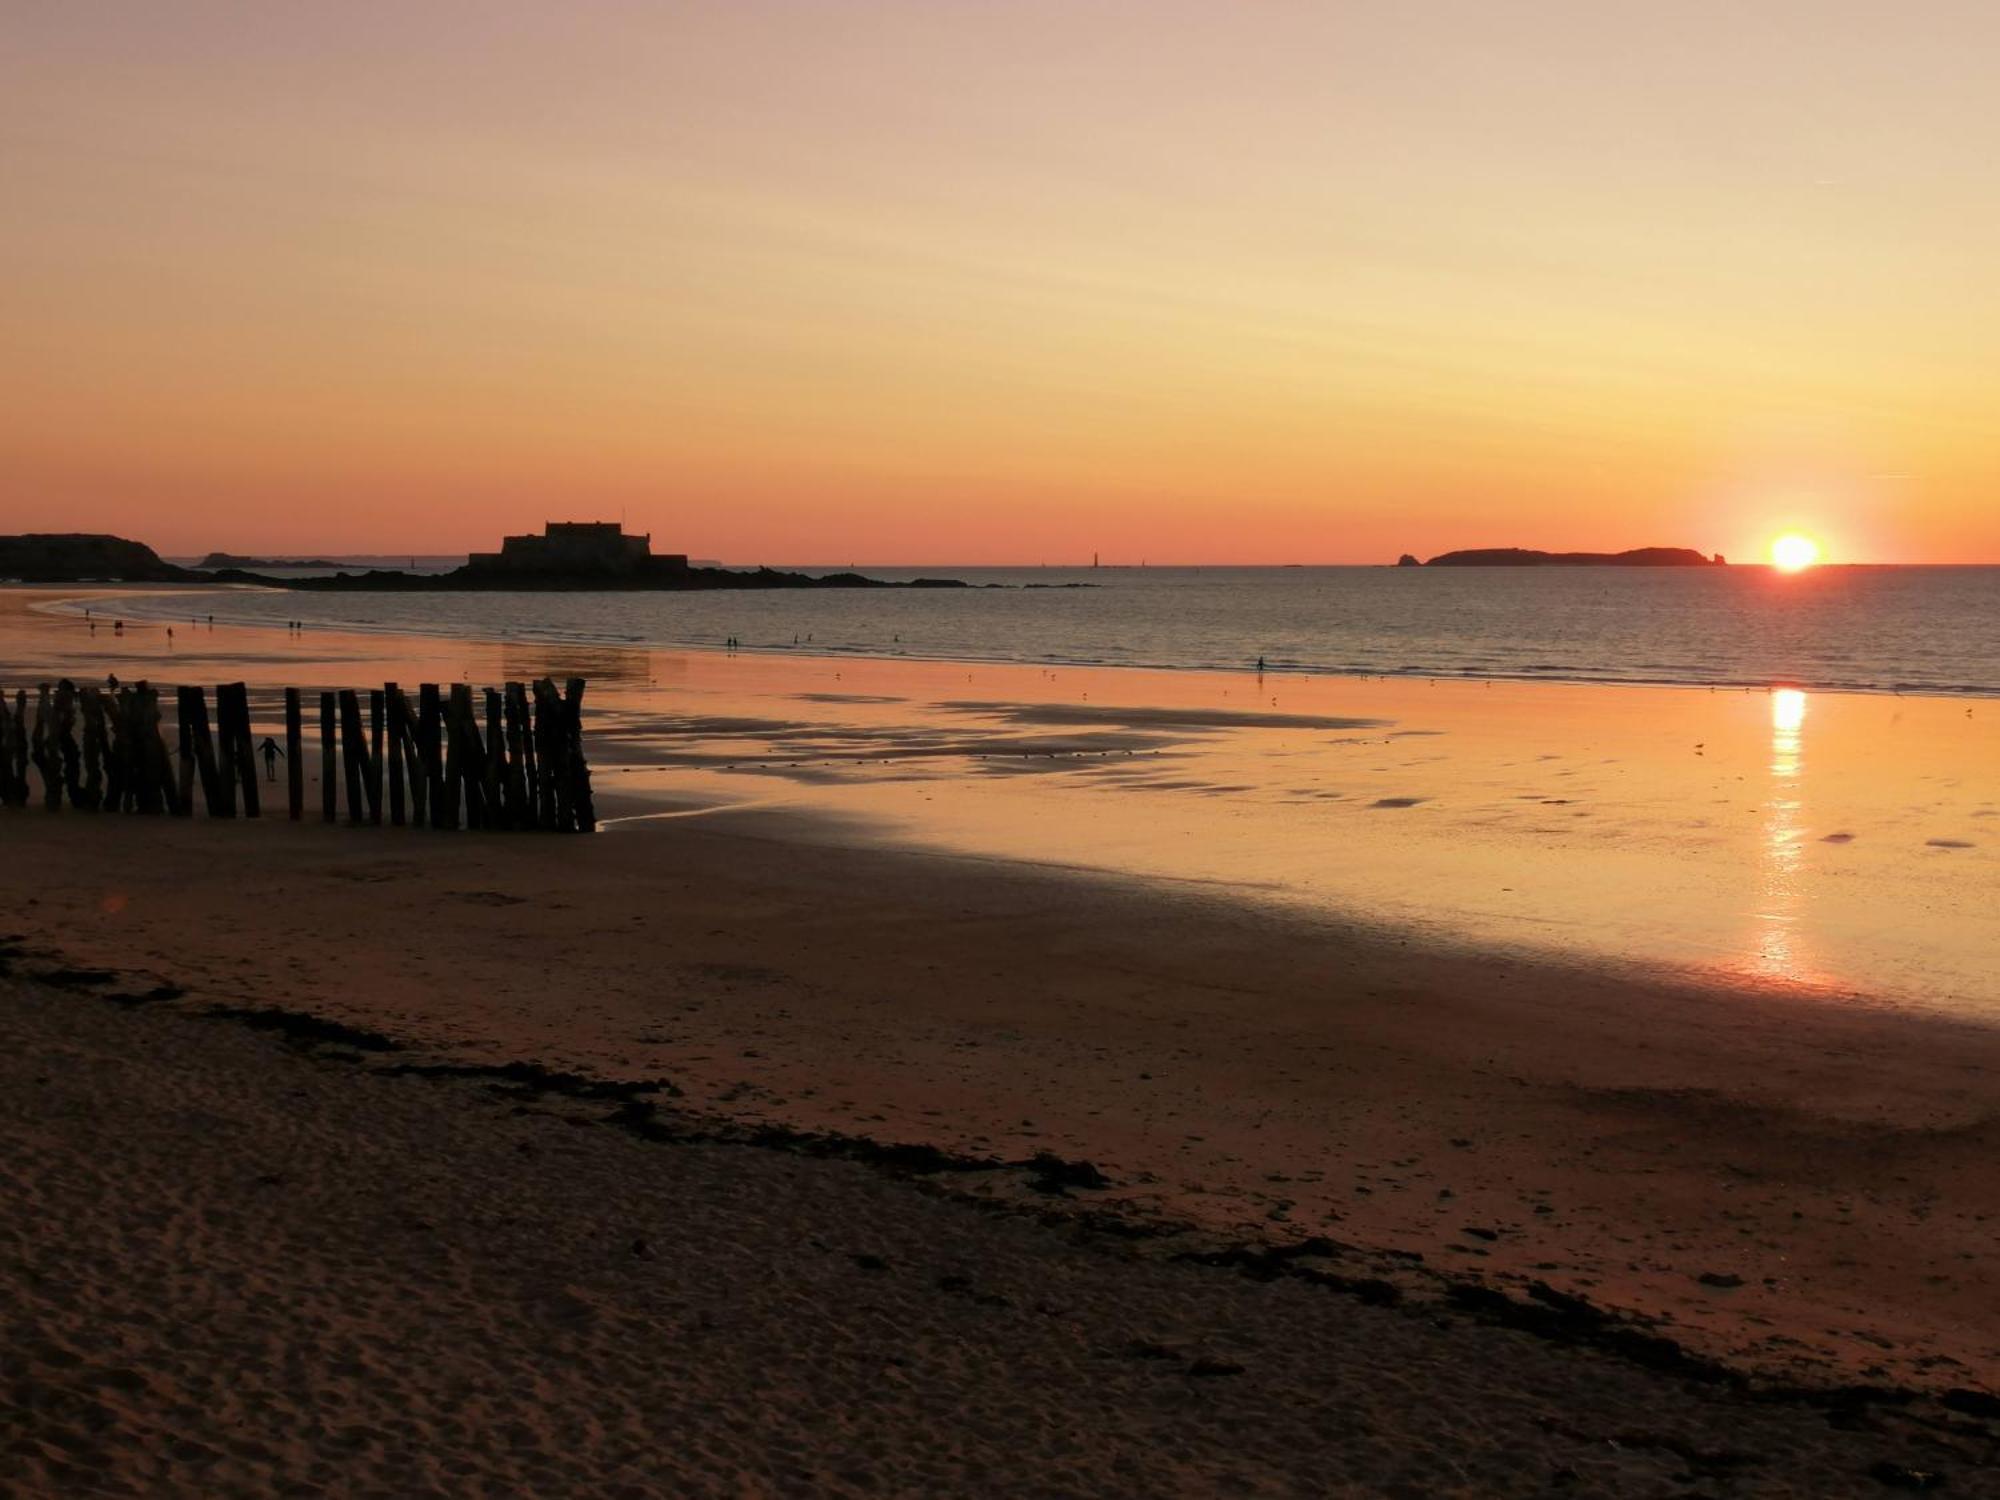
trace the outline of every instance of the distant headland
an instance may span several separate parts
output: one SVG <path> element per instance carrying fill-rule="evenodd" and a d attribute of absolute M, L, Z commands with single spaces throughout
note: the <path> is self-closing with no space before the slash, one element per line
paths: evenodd
<path fill-rule="evenodd" d="M 1420 564 L 1412 554 L 1403 554 L 1397 566 L 1460 567 L 1711 567 L 1727 565 L 1722 554 L 1706 555 L 1690 548 L 1646 547 L 1613 553 L 1589 552 L 1553 552 L 1516 548 L 1467 549 L 1444 553 Z"/>
<path fill-rule="evenodd" d="M 246 557 L 219 551 L 210 553 L 191 566 L 200 570 L 217 570 L 230 568 L 254 570 L 281 569 L 294 569 L 324 571 L 337 571 L 344 565 L 337 561 L 322 559 Z"/>
<path fill-rule="evenodd" d="M 894 583 L 849 572 L 814 575 L 763 568 L 740 570 L 691 565 L 685 554 L 654 554 L 647 535 L 628 535 L 617 522 L 548 523 L 542 533 L 505 537 L 498 552 L 472 554 L 464 566 L 441 574 L 381 569 L 308 577 L 276 577 L 242 566 L 227 553 L 210 553 L 199 570 L 169 564 L 144 544 L 102 534 L 29 534 L 0 537 L 0 578 L 42 583 L 133 582 L 248 584 L 302 591 L 650 591 L 881 588 L 965 588 L 964 581 L 934 577 Z M 263 566 L 292 568 L 313 565 L 243 559 Z"/>

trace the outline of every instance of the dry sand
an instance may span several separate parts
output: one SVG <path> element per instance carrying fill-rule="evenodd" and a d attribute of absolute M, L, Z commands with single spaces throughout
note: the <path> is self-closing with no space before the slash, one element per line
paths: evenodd
<path fill-rule="evenodd" d="M 6 1321 L 0 1451 L 15 1495 L 911 1495 L 1868 1496 L 1945 1476 L 1956 1493 L 1981 1494 L 1993 1427 L 1939 1410 L 1746 1400 L 1715 1384 L 1666 1377 L 1591 1351 L 1428 1311 L 1379 1307 L 1322 1286 L 1131 1255 L 1118 1237 L 987 1211 L 856 1164 L 733 1145 L 649 1142 L 596 1120 L 609 1108 L 495 1080 L 393 1075 L 394 1056 L 284 1040 L 240 1026 L 0 980 L 0 1305 Z"/>

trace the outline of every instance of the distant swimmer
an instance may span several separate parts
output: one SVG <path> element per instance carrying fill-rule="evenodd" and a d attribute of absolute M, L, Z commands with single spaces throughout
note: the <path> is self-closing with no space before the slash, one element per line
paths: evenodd
<path fill-rule="evenodd" d="M 276 761 L 285 754 L 272 737 L 267 736 L 260 746 L 259 751 L 264 759 L 267 772 L 267 781 L 275 782 Z"/>
<path fill-rule="evenodd" d="M 125 628 L 123 620 L 116 620 L 114 623 L 114 634 L 122 634 Z"/>

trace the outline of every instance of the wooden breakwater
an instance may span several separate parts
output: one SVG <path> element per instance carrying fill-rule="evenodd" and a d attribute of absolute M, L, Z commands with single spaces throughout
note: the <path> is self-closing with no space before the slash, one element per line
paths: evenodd
<path fill-rule="evenodd" d="M 467 684 L 421 684 L 415 702 L 394 682 L 364 693 L 349 689 L 318 692 L 317 752 L 321 820 L 338 821 L 342 789 L 349 822 L 442 829 L 594 832 L 596 819 L 581 724 L 583 678 L 558 687 L 550 678 L 475 691 Z M 21 808 L 34 800 L 33 773 L 46 809 L 193 816 L 198 795 L 211 818 L 261 817 L 263 786 L 275 786 L 276 762 L 282 757 L 289 818 L 304 818 L 307 757 L 304 693 L 283 689 L 281 748 L 274 733 L 259 744 L 246 685 L 226 683 L 215 688 L 213 725 L 204 687 L 175 688 L 171 744 L 161 690 L 146 683 L 83 688 L 68 680 L 40 685 L 32 702 L 26 689 L 0 696 L 0 804 Z"/>

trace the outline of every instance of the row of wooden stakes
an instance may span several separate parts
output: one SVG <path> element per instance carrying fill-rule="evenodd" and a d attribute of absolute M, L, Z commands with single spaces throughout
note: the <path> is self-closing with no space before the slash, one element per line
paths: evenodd
<path fill-rule="evenodd" d="M 318 744 L 322 819 L 335 822 L 344 785 L 348 819 L 358 823 L 496 830 L 595 831 L 596 819 L 580 721 L 585 680 L 575 677 L 559 691 L 551 678 L 484 689 L 484 724 L 471 686 L 422 684 L 415 705 L 394 682 L 364 695 L 352 689 L 319 693 Z M 18 690 L 10 706 L 0 693 L 0 804 L 22 807 L 32 799 L 29 771 L 39 774 L 45 807 L 192 816 L 198 789 L 211 817 L 261 816 L 258 758 L 285 760 L 289 817 L 299 821 L 305 812 L 304 700 L 299 688 L 284 689 L 285 745 L 256 741 L 247 688 L 241 682 L 216 687 L 214 729 L 203 687 L 175 689 L 178 753 L 169 750 L 159 690 L 144 682 L 101 688 L 64 681 L 40 686 L 31 718 L 28 693 Z"/>

